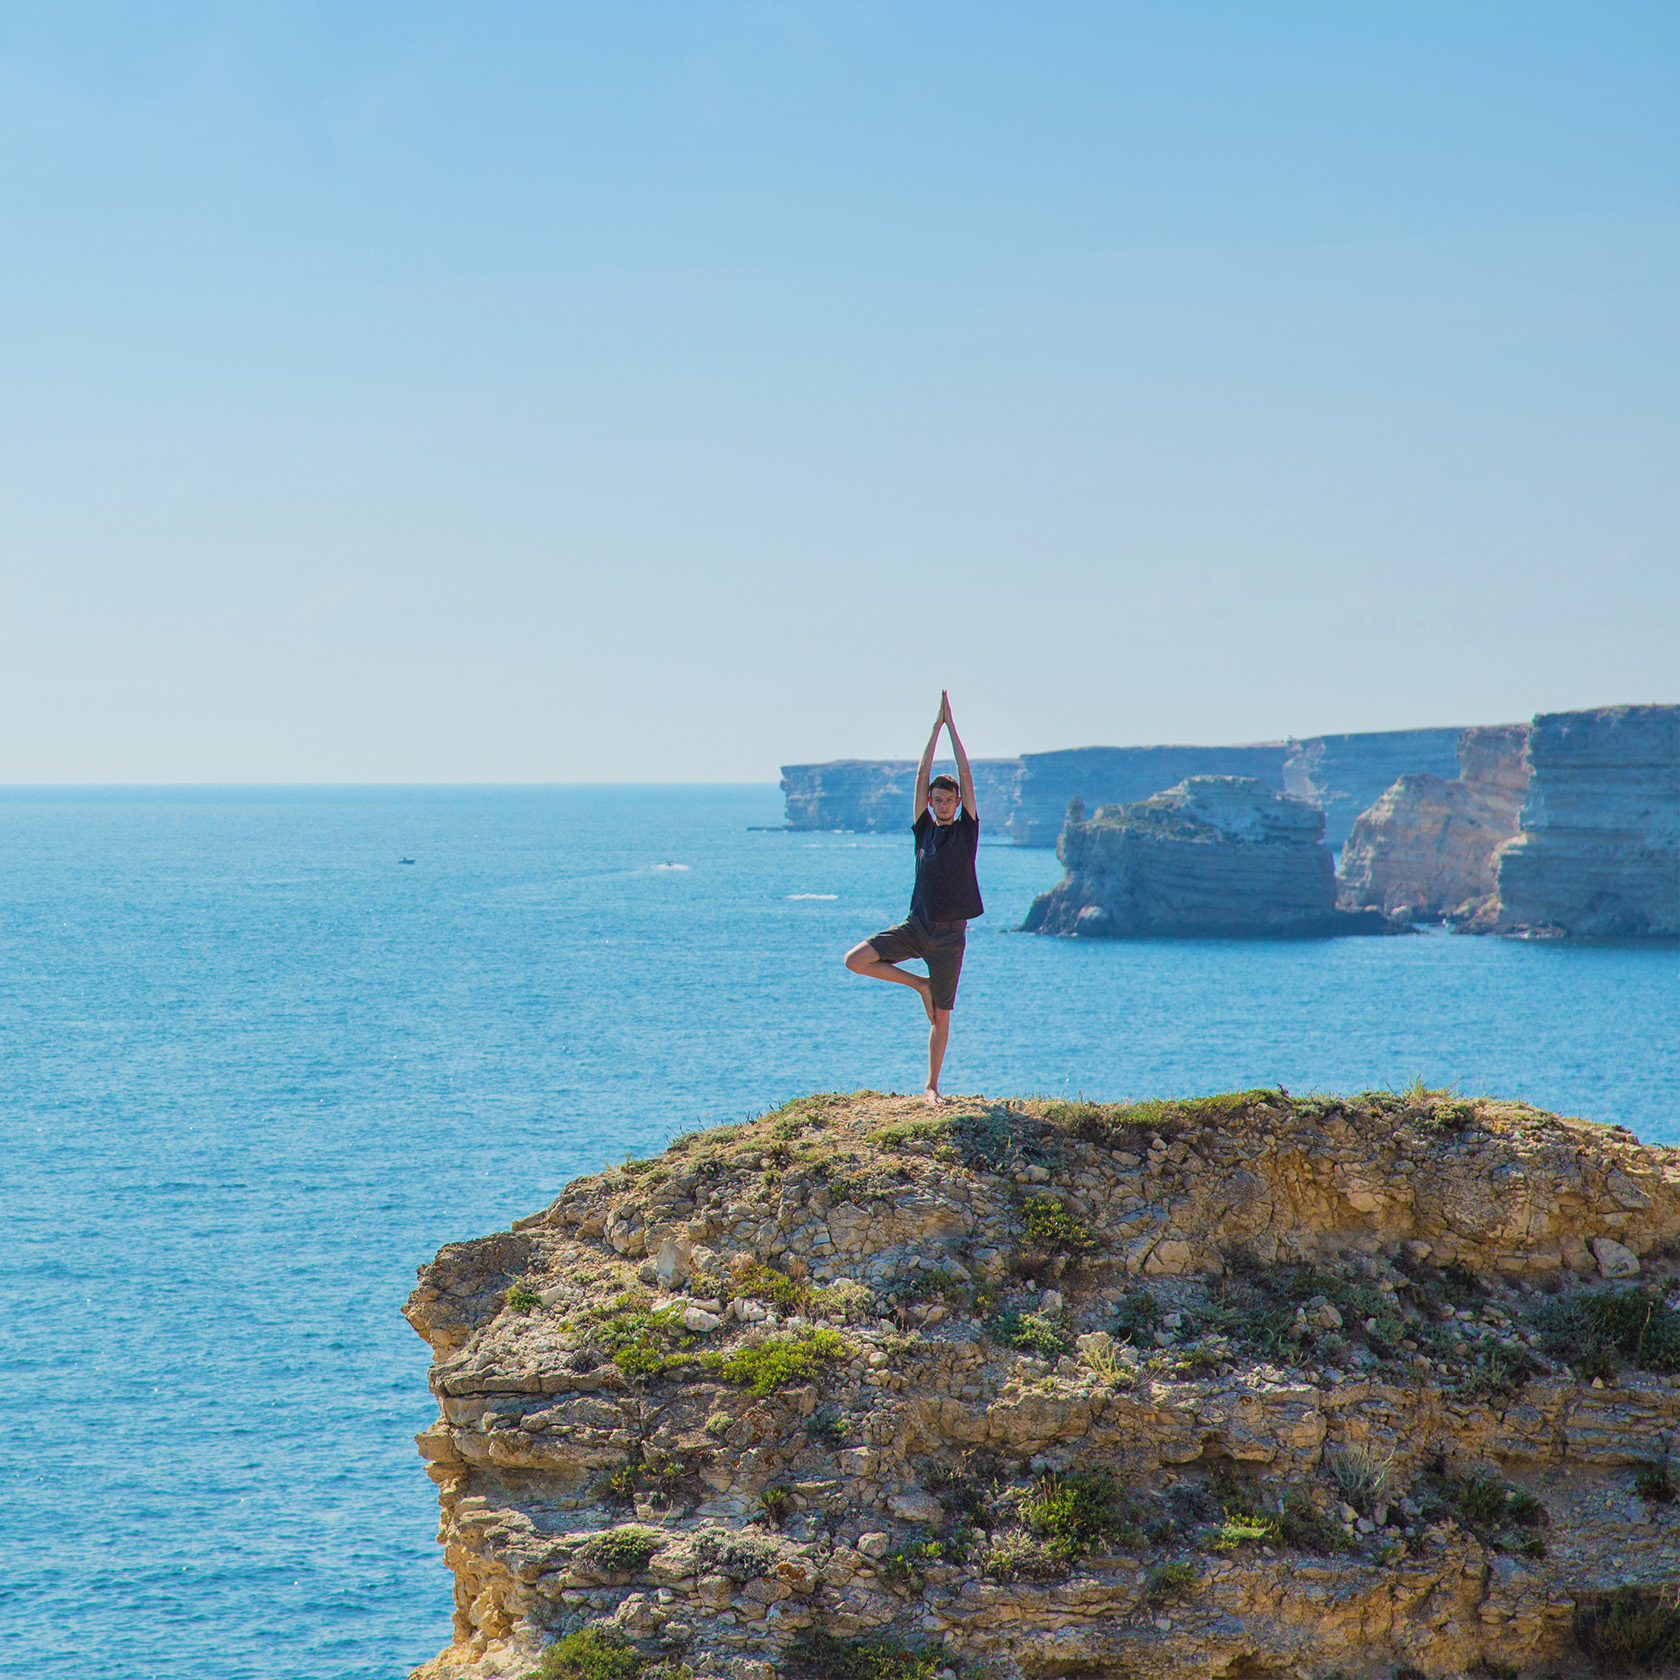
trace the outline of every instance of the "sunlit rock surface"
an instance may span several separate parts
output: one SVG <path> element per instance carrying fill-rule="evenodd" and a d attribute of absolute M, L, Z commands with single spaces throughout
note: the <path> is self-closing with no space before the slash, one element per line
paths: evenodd
<path fill-rule="evenodd" d="M 1495 853 L 1517 833 L 1518 813 L 1528 792 L 1528 768 L 1524 755 L 1528 725 L 1508 725 L 1463 730 L 1458 743 L 1459 775 L 1451 781 L 1427 774 L 1401 776 L 1356 822 L 1341 852 L 1339 903 L 1348 908 L 1372 908 L 1411 920 L 1467 919 L 1485 912 L 1495 891 Z"/>
<path fill-rule="evenodd" d="M 1249 777 L 1194 777 L 1145 801 L 1100 808 L 1089 820 L 1079 820 L 1071 808 L 1057 850 L 1066 871 L 1063 881 L 1036 899 L 1023 925 L 1025 931 L 1104 938 L 1265 936 L 1304 937 L 1390 930 L 1380 912 L 1338 910 L 1332 859 L 1322 839 L 1324 819 L 1320 810 Z"/>
<path fill-rule="evenodd" d="M 682 1138 L 661 1157 L 579 1180 L 515 1231 L 448 1246 L 421 1273 L 406 1315 L 431 1346 L 438 1419 L 418 1440 L 441 1501 L 440 1539 L 455 1588 L 454 1643 L 417 1672 L 425 1680 L 526 1675 L 556 1639 L 593 1628 L 646 1670 L 732 1680 L 835 1676 L 854 1640 L 873 1642 L 869 1673 L 1154 1679 L 1352 1674 L 1589 1673 L 1579 1620 L 1622 1586 L 1657 1595 L 1677 1577 L 1680 1327 L 1672 1291 L 1680 1232 L 1680 1152 L 1511 1103 L 1417 1091 L 1299 1099 L 1277 1090 L 1136 1106 L 961 1099 L 940 1111 L 880 1093 L 802 1098 L 752 1124 Z"/>
<path fill-rule="evenodd" d="M 1541 937 L 1680 937 L 1680 705 L 1641 705 L 1536 716 L 1527 741 L 1531 780 L 1517 836 L 1500 850 L 1496 863 L 1497 901 L 1481 921 L 1489 930 Z"/>

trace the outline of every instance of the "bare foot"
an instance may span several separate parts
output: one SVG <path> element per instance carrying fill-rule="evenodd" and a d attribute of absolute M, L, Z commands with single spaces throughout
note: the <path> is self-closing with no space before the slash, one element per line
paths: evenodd
<path fill-rule="evenodd" d="M 925 1087 L 924 1096 L 926 1104 L 931 1107 L 939 1107 L 943 1100 L 936 1087 Z"/>
<path fill-rule="evenodd" d="M 915 987 L 921 999 L 929 1022 L 933 1024 L 935 1020 L 934 1005 L 931 993 L 931 985 L 929 981 L 918 976 L 914 977 Z"/>

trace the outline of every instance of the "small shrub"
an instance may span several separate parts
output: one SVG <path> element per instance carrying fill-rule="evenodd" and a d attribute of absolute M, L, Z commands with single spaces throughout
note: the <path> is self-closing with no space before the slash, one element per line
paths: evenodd
<path fill-rule="evenodd" d="M 1227 1515 L 1208 1540 L 1209 1549 L 1219 1553 L 1230 1552 L 1245 1544 L 1273 1544 L 1281 1542 L 1281 1532 L 1276 1518 L 1262 1515 Z"/>
<path fill-rule="evenodd" d="M 1160 1564 L 1150 1571 L 1145 1584 L 1145 1599 L 1152 1604 L 1188 1597 L 1197 1584 L 1197 1573 L 1193 1564 L 1180 1560 Z"/>
<path fill-rule="evenodd" d="M 1628 1585 L 1605 1595 L 1577 1602 L 1572 1621 L 1576 1643 L 1601 1673 L 1620 1675 L 1680 1662 L 1680 1588 L 1668 1587 L 1652 1591 Z"/>
<path fill-rule="evenodd" d="M 1123 1296 L 1118 1306 L 1114 1336 L 1123 1341 L 1152 1341 L 1153 1333 L 1159 1326 L 1163 1313 L 1161 1306 L 1147 1290 L 1134 1287 Z"/>
<path fill-rule="evenodd" d="M 942 1646 L 911 1647 L 882 1636 L 858 1640 L 839 1640 L 823 1631 L 813 1630 L 803 1634 L 788 1648 L 784 1671 L 794 1680 L 929 1680 L 946 1661 Z"/>
<path fill-rule="evenodd" d="M 1010 1308 L 986 1322 L 985 1330 L 992 1340 L 1006 1346 L 1054 1360 L 1071 1348 L 1072 1340 L 1057 1321 L 1041 1313 L 1025 1313 Z"/>
<path fill-rule="evenodd" d="M 762 1262 L 756 1262 L 733 1277 L 730 1285 L 731 1295 L 767 1302 L 784 1315 L 803 1314 L 810 1308 L 812 1298 L 810 1289 L 784 1273 Z"/>
<path fill-rule="evenodd" d="M 1087 1254 L 1098 1245 L 1087 1228 L 1073 1217 L 1060 1203 L 1050 1197 L 1030 1197 L 1025 1206 L 1026 1239 L 1032 1246 L 1053 1254 L 1073 1256 Z"/>
<path fill-rule="evenodd" d="M 1117 1537 L 1130 1525 L 1111 1477 L 1103 1472 L 1077 1472 L 1041 1478 L 1019 1502 L 1020 1519 L 1030 1534 L 1044 1542 L 1053 1555 L 1069 1565 L 1087 1552 L 1098 1542 Z"/>
<path fill-rule="evenodd" d="M 1284 1545 L 1301 1550 L 1327 1555 L 1346 1548 L 1347 1542 L 1343 1532 L 1323 1514 L 1304 1493 L 1291 1488 L 1284 1495 L 1278 1521 L 1279 1535 Z"/>
<path fill-rule="evenodd" d="M 1388 1487 L 1393 1461 L 1393 1454 L 1380 1454 L 1367 1447 L 1354 1447 L 1334 1453 L 1329 1459 L 1331 1478 L 1342 1499 L 1362 1515 L 1369 1517 Z"/>
<path fill-rule="evenodd" d="M 833 1412 L 818 1412 L 807 1425 L 807 1432 L 815 1443 L 829 1450 L 837 1450 L 844 1445 L 847 1433 L 843 1420 Z"/>
<path fill-rule="evenodd" d="M 517 1282 L 509 1289 L 505 1298 L 505 1304 L 510 1310 L 525 1315 L 535 1310 L 542 1305 L 539 1295 L 524 1282 Z"/>
<path fill-rule="evenodd" d="M 760 1493 L 758 1502 L 761 1514 L 770 1526 L 780 1527 L 794 1509 L 793 1495 L 788 1488 L 776 1485 L 765 1489 Z"/>
<path fill-rule="evenodd" d="M 1652 1503 L 1670 1503 L 1676 1498 L 1677 1491 L 1665 1461 L 1653 1461 L 1640 1467 L 1636 1475 L 1635 1490 L 1641 1498 Z"/>
<path fill-rule="evenodd" d="M 705 1356 L 705 1366 L 726 1381 L 748 1386 L 754 1395 L 762 1397 L 787 1384 L 809 1380 L 823 1365 L 843 1357 L 849 1350 L 836 1332 L 822 1325 L 798 1336 L 773 1336 L 756 1345 L 744 1347 L 730 1355 L 712 1354 Z"/>
<path fill-rule="evenodd" d="M 1052 1581 L 1060 1578 L 1067 1573 L 1067 1563 L 1043 1543 L 1024 1534 L 1014 1533 L 997 1540 L 984 1555 L 983 1569 L 988 1576 L 1001 1582 L 1024 1581 Z"/>
<path fill-rule="evenodd" d="M 891 1580 L 920 1591 L 925 1584 L 925 1569 L 928 1564 L 942 1561 L 946 1550 L 940 1541 L 928 1540 L 904 1546 L 884 1560 L 883 1573 Z"/>
<path fill-rule="evenodd" d="M 546 1651 L 536 1669 L 531 1670 L 526 1680 L 636 1680 L 643 1660 L 632 1644 L 620 1635 L 594 1627 L 587 1627 L 564 1637 Z"/>
<path fill-rule="evenodd" d="M 1543 1331 L 1542 1345 L 1547 1353 L 1565 1362 L 1583 1378 L 1599 1377 L 1609 1381 L 1622 1363 L 1661 1374 L 1680 1372 L 1680 1314 L 1657 1291 L 1640 1286 L 1622 1290 L 1578 1294 L 1545 1302 L 1537 1315 Z"/>
<path fill-rule="evenodd" d="M 643 1527 L 627 1526 L 604 1531 L 594 1536 L 580 1548 L 580 1558 L 591 1567 L 607 1574 L 638 1574 L 666 1542 L 666 1536 L 654 1530 Z"/>
<path fill-rule="evenodd" d="M 1449 1493 L 1452 1502 L 1462 1517 L 1473 1525 L 1492 1526 L 1502 1522 L 1506 1514 L 1510 1497 L 1509 1487 L 1496 1477 L 1478 1475 L 1454 1484 Z"/>

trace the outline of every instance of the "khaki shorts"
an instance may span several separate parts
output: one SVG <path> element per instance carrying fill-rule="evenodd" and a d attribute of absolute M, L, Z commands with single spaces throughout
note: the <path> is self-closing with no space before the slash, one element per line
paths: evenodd
<path fill-rule="evenodd" d="M 961 920 L 932 922 L 913 918 L 870 937 L 868 942 L 880 960 L 895 964 L 911 959 L 920 959 L 927 964 L 933 1003 L 937 1009 L 951 1010 L 954 1006 L 965 947 L 966 922 Z"/>

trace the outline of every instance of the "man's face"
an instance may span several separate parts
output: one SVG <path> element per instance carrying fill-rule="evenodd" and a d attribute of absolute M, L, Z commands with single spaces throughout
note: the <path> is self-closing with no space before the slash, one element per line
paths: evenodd
<path fill-rule="evenodd" d="M 948 788 L 938 787 L 930 789 L 929 803 L 937 824 L 946 825 L 953 821 L 959 804 L 959 792 Z"/>

